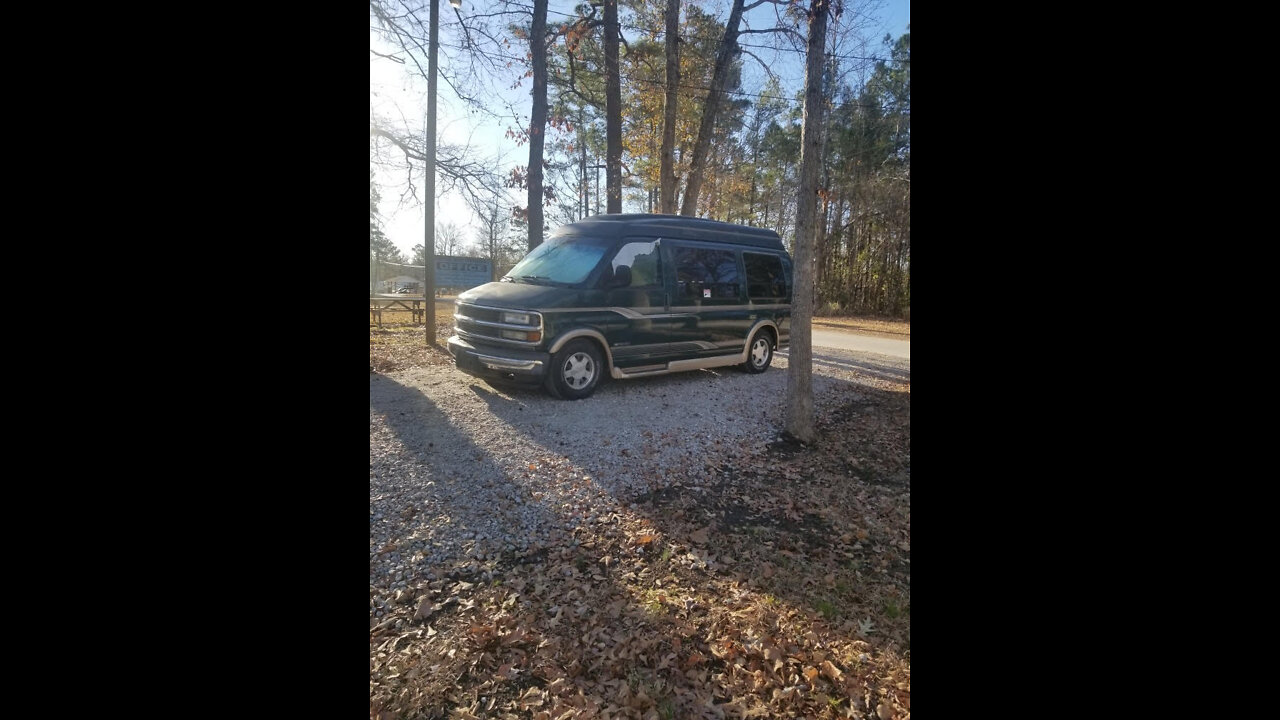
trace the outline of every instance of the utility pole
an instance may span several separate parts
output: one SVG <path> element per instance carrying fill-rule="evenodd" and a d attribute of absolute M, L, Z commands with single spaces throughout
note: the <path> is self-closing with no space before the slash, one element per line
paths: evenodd
<path fill-rule="evenodd" d="M 608 166 L 604 164 L 598 164 L 585 167 L 595 169 L 595 214 L 597 215 L 602 214 L 600 204 L 600 169 L 604 169 Z"/>
<path fill-rule="evenodd" d="M 431 0 L 431 11 L 429 23 L 428 94 L 426 149 L 427 153 L 425 188 L 425 284 L 424 293 L 426 342 L 428 346 L 436 346 L 435 287 L 435 254 L 434 250 L 436 143 L 436 110 L 438 39 L 438 14 L 439 0 Z"/>
<path fill-rule="evenodd" d="M 584 112 L 580 109 L 579 116 L 578 131 L 581 154 L 580 166 L 581 168 L 581 187 L 579 208 L 580 212 L 579 220 L 587 217 L 589 201 L 589 187 L 587 178 L 585 126 Z"/>

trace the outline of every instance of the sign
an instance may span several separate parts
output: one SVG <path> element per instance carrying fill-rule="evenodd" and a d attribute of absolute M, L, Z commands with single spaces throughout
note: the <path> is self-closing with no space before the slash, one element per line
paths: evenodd
<path fill-rule="evenodd" d="M 491 266 L 489 260 L 480 258 L 437 256 L 435 260 L 435 287 L 471 288 L 491 281 Z"/>

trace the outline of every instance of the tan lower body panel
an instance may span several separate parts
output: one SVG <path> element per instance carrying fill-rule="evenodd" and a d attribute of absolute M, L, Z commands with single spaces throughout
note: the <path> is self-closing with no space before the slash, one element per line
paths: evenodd
<path fill-rule="evenodd" d="M 615 379 L 620 379 L 662 375 L 676 372 L 736 365 L 744 363 L 743 353 L 705 358 L 672 361 L 662 366 L 643 366 L 628 370 L 615 367 L 611 367 L 611 376 Z"/>

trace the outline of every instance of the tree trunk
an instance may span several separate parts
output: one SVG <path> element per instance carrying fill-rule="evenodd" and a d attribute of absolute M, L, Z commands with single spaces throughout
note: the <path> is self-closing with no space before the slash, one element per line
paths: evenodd
<path fill-rule="evenodd" d="M 530 46 L 533 76 L 531 122 L 529 133 L 528 198 L 528 247 L 530 251 L 542 243 L 544 218 L 543 207 L 543 152 L 548 109 L 547 102 L 547 92 L 548 78 L 546 60 L 546 24 L 548 0 L 534 0 L 532 22 L 530 32 Z"/>
<path fill-rule="evenodd" d="M 619 214 L 622 210 L 621 187 L 621 157 L 622 153 L 620 80 L 619 75 L 619 26 L 617 0 L 604 0 L 605 36 L 606 114 L 606 172 L 607 214 Z"/>
<path fill-rule="evenodd" d="M 678 32 L 679 0 L 667 0 L 665 20 L 666 70 L 666 85 L 660 173 L 660 212 L 664 214 L 676 214 L 676 191 L 677 179 L 675 173 L 674 153 L 679 77 L 679 55 Z"/>
<path fill-rule="evenodd" d="M 733 0 L 732 8 L 716 58 L 711 85 L 704 108 L 698 135 L 694 147 L 681 212 L 685 216 L 695 216 L 706 162 L 710 148 L 723 87 L 726 82 L 729 66 L 737 49 L 737 41 L 744 0 Z"/>
<path fill-rule="evenodd" d="M 823 62 L 829 0 L 810 0 L 804 114 L 801 142 L 802 149 L 797 206 L 794 261 L 795 279 L 792 307 L 790 347 L 788 366 L 788 397 L 785 429 L 792 437 L 803 442 L 812 442 L 815 436 L 813 415 L 811 325 L 814 289 L 813 285 L 814 245 L 816 230 L 817 184 L 821 161 L 822 98 Z"/>

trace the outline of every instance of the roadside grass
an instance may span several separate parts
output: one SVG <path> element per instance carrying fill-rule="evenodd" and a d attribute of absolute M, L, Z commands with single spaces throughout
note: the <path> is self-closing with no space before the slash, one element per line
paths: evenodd
<path fill-rule="evenodd" d="M 821 317 L 816 316 L 812 318 L 812 323 L 815 327 L 844 329 L 887 338 L 909 340 L 911 333 L 910 322 L 901 320 L 885 318 L 852 316 L 843 316 Z"/>

